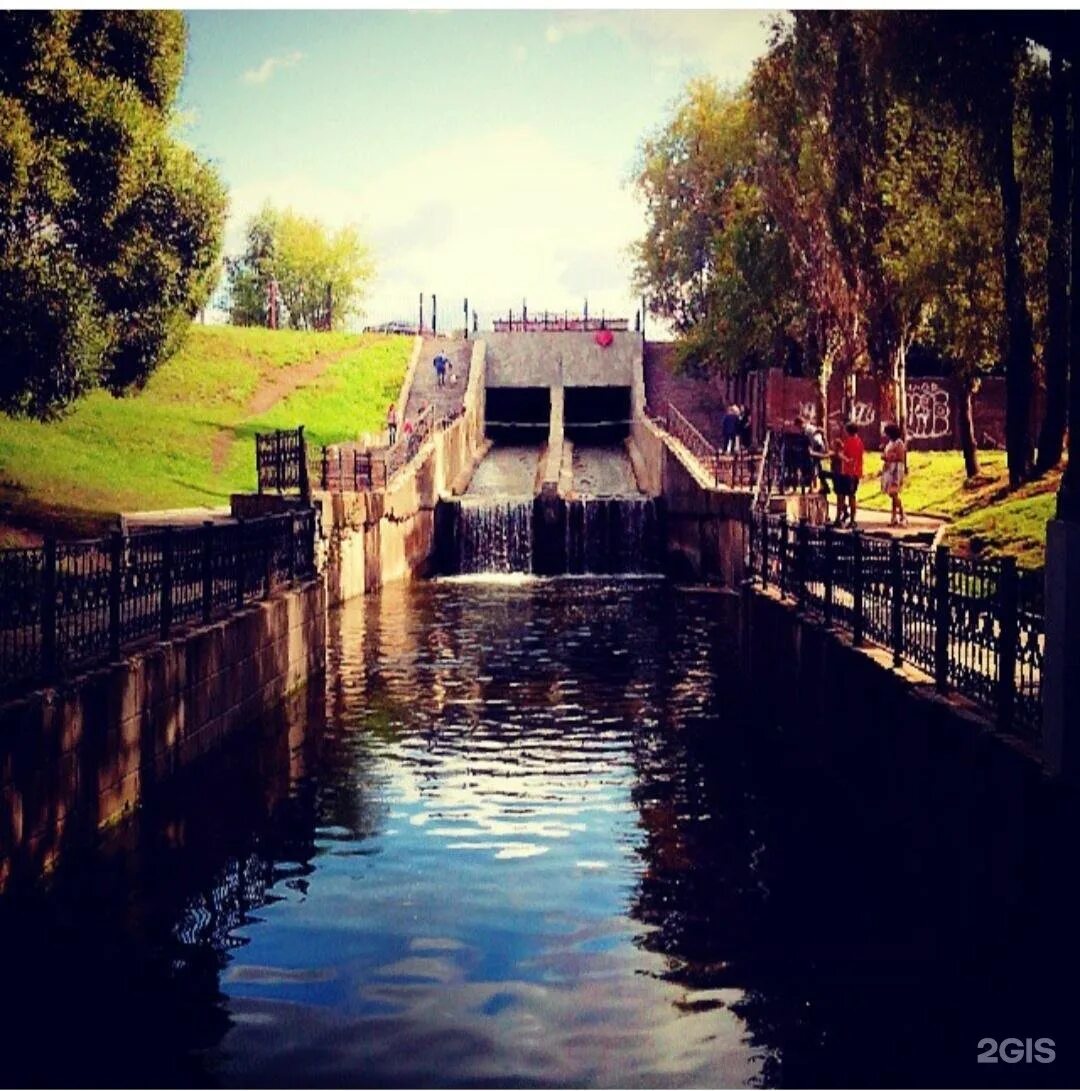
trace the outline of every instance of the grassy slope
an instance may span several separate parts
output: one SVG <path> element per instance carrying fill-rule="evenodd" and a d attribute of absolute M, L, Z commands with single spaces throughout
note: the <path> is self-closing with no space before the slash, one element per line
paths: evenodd
<path fill-rule="evenodd" d="M 953 521 L 945 536 L 945 543 L 967 553 L 1009 554 L 1024 566 L 1037 567 L 1044 563 L 1046 523 L 1053 513 L 1060 472 L 1054 472 L 1013 492 L 1008 491 L 1004 452 L 980 451 L 981 475 L 969 484 L 965 479 L 962 454 L 958 451 L 912 452 L 909 457 L 909 475 L 903 495 L 907 511 L 943 515 Z M 860 505 L 888 511 L 889 499 L 881 494 L 876 476 L 880 468 L 880 455 L 872 454 L 867 457 L 866 471 L 875 476 L 863 482 L 859 495 Z"/>
<path fill-rule="evenodd" d="M 386 403 L 397 394 L 412 346 L 409 338 L 193 326 L 184 348 L 158 369 L 142 392 L 119 400 L 99 391 L 89 396 L 64 420 L 45 424 L 0 416 L 0 519 L 32 526 L 47 525 L 58 517 L 70 525 L 93 526 L 94 517 L 123 510 L 223 504 L 230 492 L 254 487 L 253 432 L 270 427 L 292 427 L 302 422 L 316 442 L 338 441 L 381 426 Z M 318 360 L 332 360 L 326 370 L 308 386 L 299 388 L 258 417 L 249 416 L 248 407 L 259 386 L 281 382 L 288 368 Z M 219 470 L 215 468 L 212 450 L 220 433 L 235 439 Z"/>

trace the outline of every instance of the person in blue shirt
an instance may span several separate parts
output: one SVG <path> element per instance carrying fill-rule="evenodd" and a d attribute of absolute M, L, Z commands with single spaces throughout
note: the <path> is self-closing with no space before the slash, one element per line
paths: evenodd
<path fill-rule="evenodd" d="M 433 365 L 436 373 L 438 386 L 444 386 L 448 361 L 445 355 L 440 350 L 433 359 Z"/>

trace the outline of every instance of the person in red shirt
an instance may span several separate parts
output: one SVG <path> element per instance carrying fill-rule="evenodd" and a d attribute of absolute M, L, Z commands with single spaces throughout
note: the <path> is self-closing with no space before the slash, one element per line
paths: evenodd
<path fill-rule="evenodd" d="M 842 454 L 844 462 L 844 471 L 847 478 L 847 489 L 849 512 L 848 518 L 849 526 L 854 527 L 856 522 L 857 502 L 857 491 L 863 474 L 864 446 L 858 434 L 858 426 L 850 421 L 846 426 L 846 437 L 843 442 Z"/>

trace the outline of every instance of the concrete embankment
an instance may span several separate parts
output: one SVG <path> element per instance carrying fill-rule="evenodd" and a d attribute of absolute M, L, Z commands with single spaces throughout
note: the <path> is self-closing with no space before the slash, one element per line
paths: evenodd
<path fill-rule="evenodd" d="M 156 787 L 243 727 L 276 709 L 286 697 L 325 670 L 326 606 L 323 580 L 316 579 L 249 606 L 216 623 L 189 631 L 98 669 L 0 706 L 0 891 L 14 876 L 33 878 L 50 868 L 68 845 L 89 839 L 134 810 Z"/>

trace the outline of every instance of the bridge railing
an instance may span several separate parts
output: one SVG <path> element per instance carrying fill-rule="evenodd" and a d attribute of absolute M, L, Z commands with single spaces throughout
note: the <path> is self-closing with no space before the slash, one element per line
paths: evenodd
<path fill-rule="evenodd" d="M 763 453 L 746 450 L 725 453 L 708 439 L 672 404 L 668 403 L 666 416 L 652 418 L 686 449 L 712 478 L 715 486 L 724 486 L 735 489 L 755 489 L 759 484 L 759 474 Z"/>
<path fill-rule="evenodd" d="M 932 677 L 941 692 L 956 691 L 990 712 L 1001 729 L 1035 742 L 1041 735 L 1042 698 L 1041 685 L 1045 639 L 1042 573 L 1019 570 L 1012 558 L 974 560 L 954 555 L 944 545 L 934 549 L 852 531 L 789 522 L 785 515 L 774 517 L 758 512 L 749 523 L 749 575 L 764 588 L 774 587 L 801 609 L 852 635 L 856 647 L 870 641 L 891 651 L 894 667 L 908 663 Z"/>
<path fill-rule="evenodd" d="M 116 659 L 129 648 L 154 639 L 165 639 L 185 625 L 207 623 L 314 572 L 315 511 L 308 507 L 284 514 L 234 523 L 160 529 L 126 536 L 118 531 L 104 538 L 76 541 L 45 540 L 43 547 L 0 551 L 0 693 L 8 693 L 51 682 L 100 663 Z"/>

